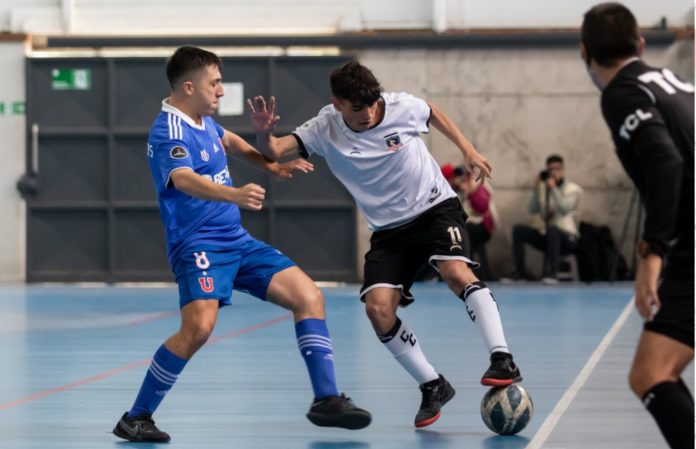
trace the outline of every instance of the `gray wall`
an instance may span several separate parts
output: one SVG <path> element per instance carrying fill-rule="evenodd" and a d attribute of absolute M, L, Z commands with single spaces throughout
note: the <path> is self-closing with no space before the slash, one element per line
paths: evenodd
<path fill-rule="evenodd" d="M 2 141 L 0 148 L 0 237 L 0 282 L 14 282 L 23 280 L 26 255 L 26 229 L 25 206 L 15 187 L 16 182 L 25 170 L 25 117 L 23 109 L 25 96 L 24 59 L 25 45 L 22 36 L 7 37 L 0 41 L 0 76 L 0 101 L 3 105 L 0 115 L 0 134 Z"/>
<path fill-rule="evenodd" d="M 599 94 L 588 80 L 576 48 L 558 49 L 537 48 L 525 50 L 488 49 L 484 50 L 369 50 L 358 54 L 359 58 L 375 71 L 387 90 L 405 90 L 435 102 L 450 114 L 463 131 L 494 164 L 495 199 L 503 221 L 489 247 L 489 256 L 495 276 L 511 270 L 510 230 L 513 224 L 527 219 L 525 208 L 532 179 L 542 167 L 545 156 L 553 151 L 566 155 L 568 176 L 586 188 L 581 207 L 581 218 L 586 221 L 609 224 L 618 239 L 627 210 L 631 187 L 614 156 L 610 138 L 599 112 Z M 0 281 L 20 281 L 24 279 L 26 227 L 24 205 L 15 189 L 16 180 L 24 173 L 25 141 L 25 116 L 0 116 L 0 127 L 5 143 L 0 150 L 2 175 L 0 179 L 0 231 L 7 237 L 0 242 Z M 24 42 L 0 43 L 0 58 L 5 69 L 0 77 L 0 97 L 6 101 L 24 101 Z M 645 56 L 649 63 L 669 66 L 686 78 L 693 80 L 693 42 L 685 41 L 666 48 L 651 48 Z M 425 138 L 438 162 L 461 163 L 457 150 L 435 131 Z M 369 232 L 361 217 L 357 266 L 361 272 L 363 254 L 367 251 Z M 531 260 L 530 266 L 537 269 L 541 264 Z M 627 256 L 631 245 L 626 245 L 624 252 Z"/>
<path fill-rule="evenodd" d="M 325 33 L 338 31 L 428 29 L 539 28 L 565 28 L 577 26 L 583 13 L 599 0 L 497 0 L 493 2 L 466 0 L 361 0 L 349 2 L 341 0 L 209 0 L 204 3 L 213 12 L 199 15 L 199 3 L 186 0 L 150 0 L 127 3 L 128 7 L 123 7 L 123 0 L 0 0 L 0 31 L 23 32 L 38 35 L 102 35 L 223 34 L 242 34 Z M 653 27 L 664 17 L 671 26 L 680 26 L 690 19 L 693 4 L 682 0 L 624 0 L 624 4 L 633 10 L 641 26 Z"/>
<path fill-rule="evenodd" d="M 578 183 L 585 189 L 580 208 L 581 221 L 610 225 L 617 243 L 627 214 L 632 188 L 615 155 L 612 142 L 599 110 L 599 93 L 587 76 L 577 48 L 547 49 L 530 49 L 434 50 L 366 51 L 360 54 L 359 59 L 374 71 L 387 91 L 407 91 L 439 105 L 457 124 L 463 132 L 492 163 L 496 205 L 501 217 L 501 223 L 488 247 L 488 257 L 495 277 L 512 270 L 511 229 L 516 222 L 529 223 L 526 209 L 534 179 L 543 168 L 546 155 L 559 152 L 566 159 L 566 178 Z M 681 42 L 671 46 L 649 50 L 644 57 L 649 63 L 669 66 L 693 82 L 693 42 Z M 425 138 L 434 157 L 441 163 L 462 164 L 462 159 L 458 150 L 435 129 Z M 529 251 L 528 264 L 532 272 L 539 271 L 542 261 L 535 251 Z M 367 250 L 369 232 L 364 221 L 361 225 L 361 255 Z M 627 243 L 623 249 L 627 260 L 633 246 Z"/>

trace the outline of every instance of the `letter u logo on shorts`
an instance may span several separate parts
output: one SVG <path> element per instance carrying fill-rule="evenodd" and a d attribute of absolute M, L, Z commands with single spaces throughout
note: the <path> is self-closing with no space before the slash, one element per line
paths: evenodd
<path fill-rule="evenodd" d="M 196 259 L 196 263 L 197 267 L 203 270 L 207 269 L 210 265 L 210 263 L 207 257 L 205 252 L 200 252 L 202 253 L 195 253 L 193 254 Z"/>
<path fill-rule="evenodd" d="M 209 293 L 213 292 L 214 288 L 214 281 L 212 277 L 199 277 L 198 280 L 201 288 L 204 292 Z"/>

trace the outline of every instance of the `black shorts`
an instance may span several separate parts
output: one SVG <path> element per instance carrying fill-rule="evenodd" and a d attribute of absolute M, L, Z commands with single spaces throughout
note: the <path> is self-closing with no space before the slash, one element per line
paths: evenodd
<path fill-rule="evenodd" d="M 661 307 L 653 320 L 644 324 L 644 329 L 659 333 L 681 342 L 693 348 L 694 346 L 694 284 L 693 280 L 679 280 L 665 279 L 658 289 L 658 293 L 661 303 Z"/>
<path fill-rule="evenodd" d="M 435 260 L 461 260 L 474 268 L 480 265 L 469 258 L 470 252 L 469 240 L 465 224 L 467 217 L 458 198 L 451 198 L 431 208 L 412 221 L 398 227 L 374 232 L 370 240 L 371 246 L 365 257 L 364 274 L 364 282 L 359 296 L 364 302 L 364 294 L 376 287 L 399 288 L 402 294 L 401 305 L 406 306 L 414 301 L 410 288 L 419 269 L 428 262 L 436 268 Z"/>

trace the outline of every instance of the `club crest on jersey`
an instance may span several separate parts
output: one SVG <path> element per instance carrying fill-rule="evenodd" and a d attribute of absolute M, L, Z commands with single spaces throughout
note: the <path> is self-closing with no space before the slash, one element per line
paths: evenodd
<path fill-rule="evenodd" d="M 398 151 L 403 145 L 400 138 L 399 133 L 395 132 L 383 137 L 388 151 Z"/>
<path fill-rule="evenodd" d="M 319 123 L 318 119 L 315 117 L 311 119 L 302 124 L 302 125 L 297 129 L 301 131 L 310 129 L 314 127 Z"/>
<path fill-rule="evenodd" d="M 210 293 L 214 291 L 214 283 L 213 278 L 208 276 L 209 277 L 199 277 L 198 279 L 201 289 L 206 293 Z"/>
<path fill-rule="evenodd" d="M 182 147 L 179 146 L 173 147 L 170 152 L 170 156 L 175 159 L 181 159 L 185 158 L 189 155 L 188 154 L 187 150 Z"/>
<path fill-rule="evenodd" d="M 202 270 L 204 270 L 210 267 L 210 263 L 207 257 L 206 252 L 202 252 L 200 253 L 194 253 L 195 260 L 197 267 L 201 269 Z"/>
<path fill-rule="evenodd" d="M 204 149 L 200 151 L 200 155 L 203 161 L 208 162 L 209 160 L 209 156 L 208 152 Z"/>

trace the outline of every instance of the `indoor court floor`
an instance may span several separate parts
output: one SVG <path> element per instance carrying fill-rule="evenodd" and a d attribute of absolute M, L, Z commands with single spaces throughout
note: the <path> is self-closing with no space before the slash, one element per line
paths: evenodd
<path fill-rule="evenodd" d="M 431 363 L 456 387 L 457 395 L 443 410 L 441 420 L 422 430 L 414 430 L 413 421 L 421 396 L 414 382 L 376 339 L 357 296 L 359 285 L 324 287 L 339 389 L 373 414 L 371 427 L 357 431 L 313 427 L 305 417 L 312 398 L 306 369 L 297 349 L 290 313 L 235 291 L 232 306 L 222 309 L 214 336 L 188 365 L 154 417 L 159 427 L 172 435 L 171 448 L 212 449 L 646 449 L 667 448 L 654 422 L 627 388 L 626 377 L 642 322 L 631 305 L 630 284 L 571 284 L 549 287 L 533 284 L 510 286 L 491 284 L 503 318 L 506 335 L 536 409 L 530 425 L 516 436 L 496 436 L 488 430 L 480 418 L 479 403 L 486 390 L 478 382 L 488 363 L 484 342 L 461 302 L 440 283 L 427 283 L 414 286 L 415 304 L 398 312 L 414 331 Z M 0 449 L 46 449 L 151 448 L 155 445 L 127 443 L 109 433 L 122 413 L 131 406 L 154 351 L 178 326 L 178 298 L 175 286 L 36 286 L 1 286 L 0 299 Z M 693 391 L 693 364 L 685 377 Z"/>

